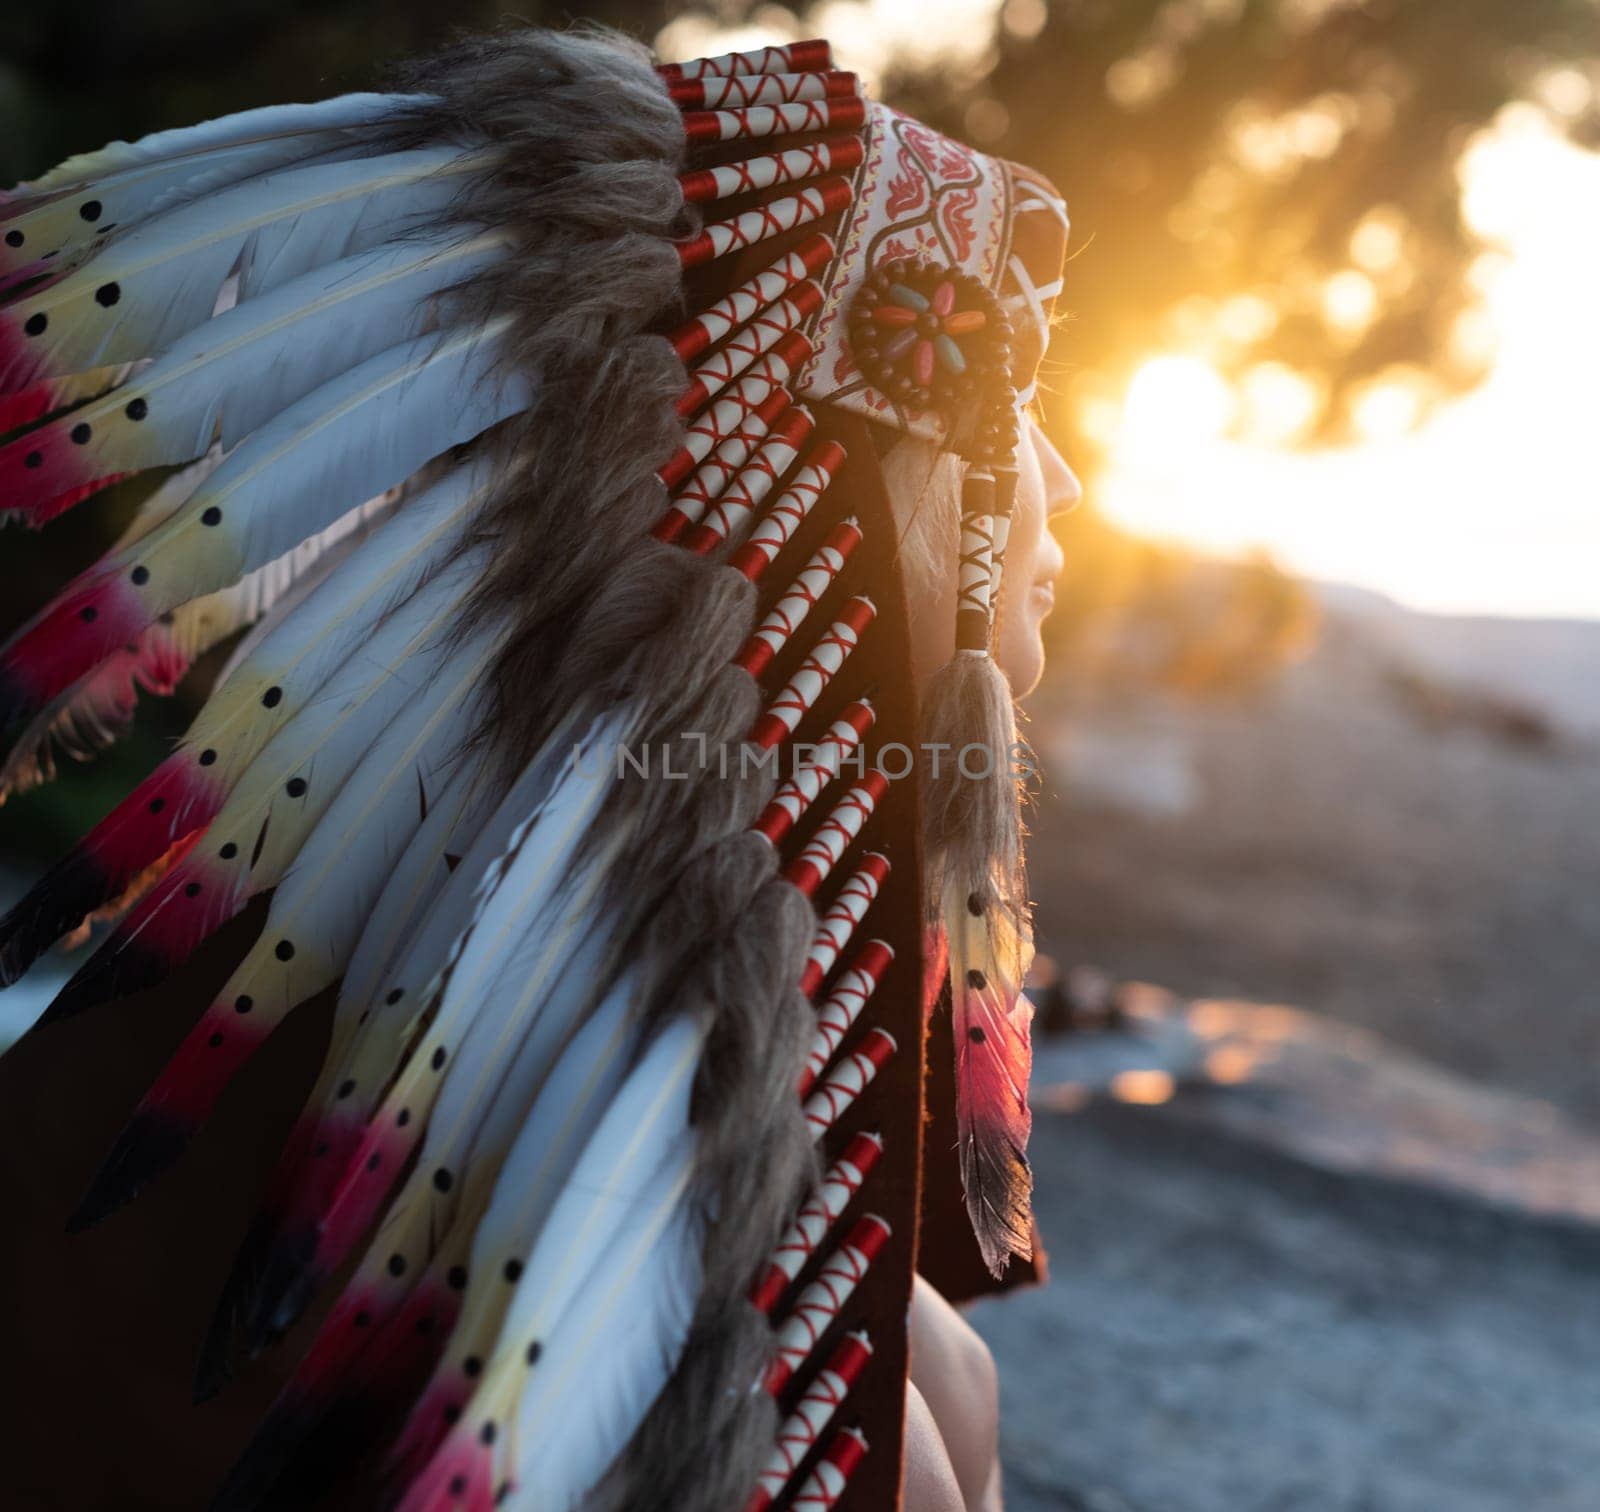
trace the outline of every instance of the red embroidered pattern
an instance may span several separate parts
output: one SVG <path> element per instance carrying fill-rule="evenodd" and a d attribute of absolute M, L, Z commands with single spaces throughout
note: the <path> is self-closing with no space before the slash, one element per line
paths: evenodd
<path fill-rule="evenodd" d="M 977 190 L 971 187 L 951 192 L 943 198 L 939 211 L 940 219 L 955 245 L 960 259 L 965 260 L 969 255 L 976 238 L 971 218 L 977 202 Z"/>
<path fill-rule="evenodd" d="M 888 196 L 885 203 L 885 209 L 890 216 L 897 218 L 921 206 L 927 198 L 927 186 L 923 176 L 908 165 L 906 170 L 890 179 Z"/>

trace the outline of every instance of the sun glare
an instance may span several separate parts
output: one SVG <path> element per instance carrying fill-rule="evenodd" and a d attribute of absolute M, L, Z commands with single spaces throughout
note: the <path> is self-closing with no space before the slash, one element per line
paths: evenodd
<path fill-rule="evenodd" d="M 1152 445 L 1179 446 L 1213 442 L 1227 430 L 1235 407 L 1234 395 L 1226 380 L 1207 362 L 1187 355 L 1161 355 L 1146 360 L 1135 372 L 1129 384 L 1122 415 L 1118 447 L 1141 448 Z"/>
<path fill-rule="evenodd" d="M 1085 385 L 1084 426 L 1111 458 L 1094 491 L 1107 513 L 1131 529 L 1229 555 L 1265 549 L 1295 572 L 1376 589 L 1413 606 L 1442 612 L 1600 617 L 1600 488 L 1594 483 L 1592 354 L 1600 342 L 1600 156 L 1567 143 L 1536 107 L 1511 106 L 1469 147 L 1461 169 L 1462 215 L 1487 247 L 1474 261 L 1471 282 L 1482 303 L 1447 333 L 1445 362 L 1488 372 L 1482 386 L 1457 399 L 1436 403 L 1438 382 L 1426 372 L 1397 366 L 1379 374 L 1351 396 L 1351 444 L 1314 450 L 1304 444 L 1325 398 L 1308 378 L 1277 362 L 1249 367 L 1235 386 L 1197 352 L 1230 340 L 1260 319 L 1260 312 L 1235 300 L 1209 305 L 1181 334 L 1195 351 L 1153 354 L 1135 366 L 1125 384 Z M 1376 284 L 1405 272 L 1405 224 L 1392 210 L 1377 206 L 1351 232 L 1352 267 L 1323 286 L 1321 313 L 1330 328 L 1358 335 L 1375 313 Z M 1578 93 L 1572 78 L 1550 79 L 1548 91 L 1570 108 Z"/>

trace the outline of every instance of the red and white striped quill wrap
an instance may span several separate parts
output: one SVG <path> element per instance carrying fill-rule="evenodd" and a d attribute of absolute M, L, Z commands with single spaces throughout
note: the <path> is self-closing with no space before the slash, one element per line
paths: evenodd
<path fill-rule="evenodd" d="M 865 1331 L 846 1335 L 783 1424 L 771 1456 L 744 1511 L 763 1512 L 775 1502 L 838 1413 L 871 1356 L 873 1348 Z"/>
<path fill-rule="evenodd" d="M 818 1011 L 816 1028 L 798 1089 L 802 1097 L 809 1092 L 860 1015 L 894 957 L 893 949 L 881 939 L 868 942 Z"/>
<path fill-rule="evenodd" d="M 690 146 L 702 146 L 722 142 L 838 130 L 853 130 L 864 124 L 866 113 L 865 101 L 858 98 L 799 102 L 790 104 L 718 111 L 690 112 L 682 116 L 686 139 Z"/>
<path fill-rule="evenodd" d="M 826 441 L 813 448 L 794 477 L 757 523 L 750 536 L 729 559 L 729 565 L 753 581 L 757 580 L 804 522 L 846 458 L 845 449 L 836 442 Z M 835 529 L 851 533 L 855 542 L 859 542 L 860 531 L 852 518 Z"/>
<path fill-rule="evenodd" d="M 824 70 L 831 66 L 831 46 L 825 39 L 810 39 L 787 44 L 735 52 L 678 64 L 659 65 L 657 71 L 664 80 L 720 78 L 752 74 L 812 71 Z"/>
<path fill-rule="evenodd" d="M 867 1440 L 858 1429 L 848 1427 L 835 1436 L 823 1458 L 791 1503 L 791 1512 L 830 1512 L 846 1488 L 850 1477 L 863 1460 L 868 1450 Z"/>
<path fill-rule="evenodd" d="M 768 749 L 790 736 L 832 678 L 839 670 L 859 642 L 859 638 L 876 614 L 875 604 L 864 596 L 856 596 L 844 605 L 840 615 L 780 693 L 775 696 L 751 733 L 751 740 L 763 749 Z"/>
<path fill-rule="evenodd" d="M 792 332 L 779 340 L 772 350 L 756 361 L 748 371 L 748 375 L 786 386 L 796 373 L 800 371 L 808 360 L 813 350 L 812 342 L 800 332 Z"/>
<path fill-rule="evenodd" d="M 821 920 L 802 975 L 801 990 L 806 997 L 813 998 L 853 933 L 860 924 L 891 868 L 888 858 L 879 853 L 869 853 L 856 871 L 846 882 Z"/>
<path fill-rule="evenodd" d="M 873 1028 L 864 1035 L 856 1049 L 844 1058 L 807 1098 L 803 1108 L 803 1115 L 819 1140 L 833 1127 L 898 1049 L 897 1043 L 888 1032 L 880 1028 Z"/>
<path fill-rule="evenodd" d="M 777 1334 L 775 1353 L 763 1385 L 769 1394 L 777 1397 L 817 1347 L 891 1235 L 891 1228 L 883 1218 L 870 1214 L 862 1217 L 823 1265 L 815 1280 L 804 1289 Z"/>
<path fill-rule="evenodd" d="M 753 677 L 760 677 L 776 654 L 790 639 L 835 579 L 862 538 L 859 527 L 852 516 L 834 528 L 788 589 L 755 630 L 734 660 Z M 774 513 L 785 502 L 781 498 L 774 507 Z"/>
<path fill-rule="evenodd" d="M 830 238 L 817 232 L 799 246 L 730 292 L 707 310 L 675 329 L 668 338 L 682 361 L 690 362 L 798 283 L 821 270 L 834 255 L 835 245 Z"/>
<path fill-rule="evenodd" d="M 764 312 L 735 329 L 725 344 L 692 371 L 691 382 L 677 403 L 678 413 L 685 418 L 693 414 L 797 329 L 822 305 L 821 287 L 809 279 Z M 791 368 L 802 354 L 792 342 L 782 356 Z"/>
<path fill-rule="evenodd" d="M 853 73 L 834 71 L 731 75 L 674 81 L 668 85 L 671 98 L 683 111 L 738 109 L 828 99 L 853 99 L 859 96 L 859 81 Z"/>
<path fill-rule="evenodd" d="M 764 376 L 747 374 L 716 399 L 686 432 L 684 444 L 657 472 L 668 489 L 675 487 L 720 446 L 739 434 L 742 426 L 754 416 L 765 413 L 767 425 L 791 399 L 779 384 Z"/>
<path fill-rule="evenodd" d="M 826 785 L 836 778 L 845 757 L 858 747 L 875 716 L 870 704 L 862 699 L 849 705 L 813 750 L 813 757 L 779 788 L 753 826 L 755 831 L 764 835 L 774 846 L 778 845 L 805 813 Z"/>
<path fill-rule="evenodd" d="M 808 897 L 822 884 L 861 830 L 888 788 L 889 780 L 882 771 L 874 769 L 860 784 L 850 790 L 821 825 L 805 847 L 784 869 L 782 875 Z"/>
<path fill-rule="evenodd" d="M 863 161 L 864 147 L 859 137 L 836 138 L 679 175 L 686 203 L 708 203 L 829 174 L 851 171 Z"/>
<path fill-rule="evenodd" d="M 726 489 L 747 463 L 788 406 L 791 397 L 786 390 L 778 389 L 753 412 L 745 417 L 734 433 L 721 442 L 677 493 L 672 506 L 654 531 L 658 539 L 672 541 L 701 519 L 712 501 Z"/>
<path fill-rule="evenodd" d="M 683 542 L 685 548 L 699 555 L 709 554 L 743 531 L 745 525 L 795 462 L 816 423 L 806 408 L 796 405 L 779 417 L 769 438 L 724 491 L 704 519 Z"/>
<path fill-rule="evenodd" d="M 787 1289 L 833 1229 L 883 1153 L 883 1139 L 875 1133 L 859 1133 L 850 1140 L 841 1156 L 830 1166 L 777 1245 L 765 1272 L 750 1296 L 754 1306 L 771 1315 Z"/>
<path fill-rule="evenodd" d="M 697 235 L 677 244 L 680 263 L 688 270 L 805 226 L 845 207 L 853 197 L 850 181 L 841 176 L 826 178 L 791 194 L 704 227 Z M 774 106 L 777 111 L 810 110 L 820 108 L 814 105 Z"/>

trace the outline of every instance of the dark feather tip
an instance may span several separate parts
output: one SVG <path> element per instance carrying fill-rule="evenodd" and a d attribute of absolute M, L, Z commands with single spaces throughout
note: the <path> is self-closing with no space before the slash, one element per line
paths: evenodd
<path fill-rule="evenodd" d="M 232 1318 L 230 1314 L 228 1331 L 218 1339 L 209 1330 L 200 1352 L 191 1386 L 191 1405 L 200 1406 L 216 1398 L 233 1380 L 232 1347 Z"/>
<path fill-rule="evenodd" d="M 323 1277 L 312 1265 L 318 1240 L 315 1226 L 303 1224 L 278 1236 L 267 1254 L 259 1287 L 245 1323 L 246 1346 L 252 1358 L 282 1337 L 300 1316 L 319 1290 Z"/>
<path fill-rule="evenodd" d="M 125 945 L 107 954 L 104 950 L 86 963 L 63 987 L 36 1023 L 36 1028 L 67 1020 L 101 1004 L 157 984 L 167 975 L 166 967 L 155 955 L 134 945 Z"/>
<path fill-rule="evenodd" d="M 270 1500 L 271 1508 L 323 1506 L 372 1506 L 371 1485 L 375 1475 L 377 1455 L 388 1435 L 399 1425 L 391 1414 L 360 1393 L 327 1399 L 318 1393 L 292 1389 L 281 1397 L 211 1503 L 211 1512 L 252 1512 Z"/>
<path fill-rule="evenodd" d="M 37 712 L 37 703 L 24 693 L 12 679 L 0 674 L 0 735 Z"/>
<path fill-rule="evenodd" d="M 134 1197 L 143 1187 L 175 1162 L 189 1143 L 193 1130 L 187 1122 L 161 1112 L 145 1111 L 136 1114 L 123 1131 L 67 1225 L 68 1232 L 75 1233 L 95 1225 Z"/>
<path fill-rule="evenodd" d="M 107 901 L 113 890 L 98 867 L 83 854 L 74 851 L 49 870 L 21 901 L 0 919 L 0 989 L 12 985 L 61 935 L 78 926 L 87 915 Z"/>
<path fill-rule="evenodd" d="M 215 1397 L 232 1379 L 234 1340 L 250 1314 L 259 1292 L 276 1231 L 276 1221 L 269 1212 L 257 1213 L 239 1248 L 202 1343 L 197 1360 L 191 1395 L 196 1406 Z"/>
<path fill-rule="evenodd" d="M 300 1398 L 286 1394 L 272 1409 L 210 1502 L 210 1512 L 254 1512 L 274 1489 L 307 1434 L 316 1424 L 319 1414 Z"/>

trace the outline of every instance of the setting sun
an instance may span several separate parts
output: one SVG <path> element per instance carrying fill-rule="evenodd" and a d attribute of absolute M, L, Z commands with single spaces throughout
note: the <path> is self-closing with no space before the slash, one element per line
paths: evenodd
<path fill-rule="evenodd" d="M 1123 411 L 1119 442 L 1131 448 L 1162 445 L 1190 445 L 1215 441 L 1226 432 L 1234 410 L 1234 394 L 1223 377 L 1207 363 L 1194 357 L 1166 355 L 1149 358 L 1137 369 L 1129 385 Z"/>
<path fill-rule="evenodd" d="M 1257 364 L 1232 385 L 1202 356 L 1172 351 L 1135 364 L 1119 397 L 1110 387 L 1085 398 L 1085 429 L 1107 448 L 1109 464 L 1095 491 L 1106 513 L 1130 529 L 1229 555 L 1264 549 L 1293 571 L 1377 589 L 1417 608 L 1451 612 L 1600 616 L 1600 500 L 1589 455 L 1593 385 L 1585 373 L 1600 335 L 1592 272 L 1600 262 L 1600 156 L 1569 145 L 1537 111 L 1512 105 L 1467 151 L 1461 173 L 1463 215 L 1488 246 L 1472 267 L 1481 306 L 1458 320 L 1450 345 L 1466 365 L 1493 355 L 1484 384 L 1459 399 L 1438 403 L 1434 381 L 1418 369 L 1398 365 L 1381 372 L 1349 396 L 1347 446 L 1308 448 L 1303 441 L 1325 400 L 1312 380 L 1281 363 Z M 1402 238 L 1391 215 L 1375 209 L 1351 233 L 1351 255 L 1361 267 L 1333 278 L 1322 292 L 1322 314 L 1331 329 L 1358 329 L 1370 320 L 1376 284 L 1403 263 Z M 1249 312 L 1227 300 L 1194 345 L 1226 339 Z"/>

